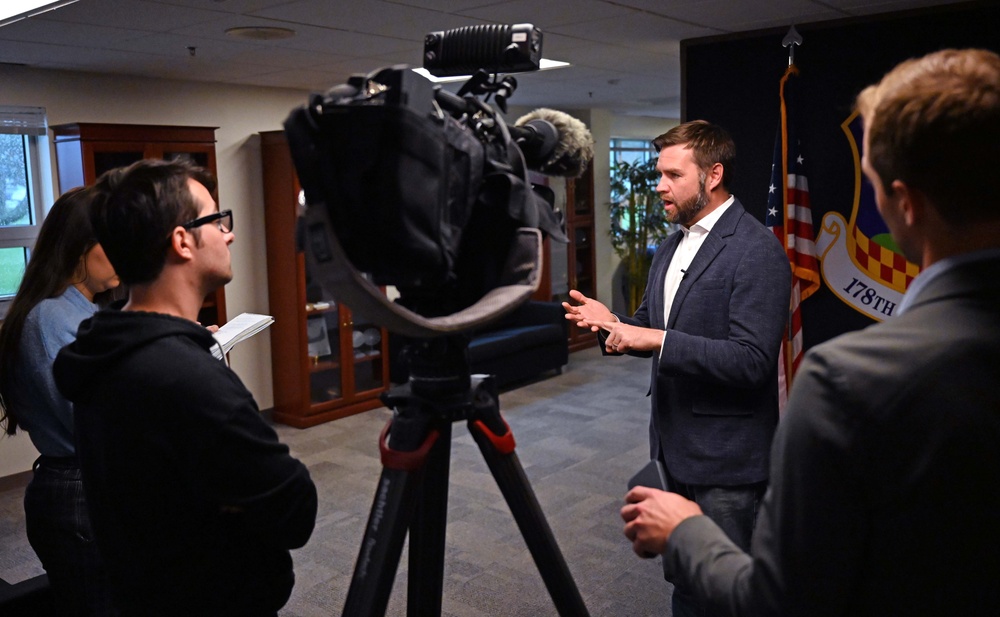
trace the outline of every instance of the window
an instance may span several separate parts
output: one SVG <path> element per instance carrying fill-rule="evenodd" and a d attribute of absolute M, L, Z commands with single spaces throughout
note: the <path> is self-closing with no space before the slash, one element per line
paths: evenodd
<path fill-rule="evenodd" d="M 44 212 L 42 208 L 39 146 L 46 133 L 45 109 L 37 107 L 0 106 L 0 316 L 6 312 L 6 304 L 17 291 Z"/>
<path fill-rule="evenodd" d="M 612 203 L 618 203 L 627 198 L 628 193 L 632 190 L 629 170 L 649 161 L 657 159 L 657 154 L 650 140 L 634 139 L 612 138 L 610 144 L 611 166 L 611 199 Z M 628 227 L 627 221 L 621 221 L 621 223 Z"/>
<path fill-rule="evenodd" d="M 634 139 L 612 138 L 610 145 L 611 163 L 610 176 L 611 199 L 612 231 L 614 235 L 618 230 L 627 232 L 631 225 L 629 220 L 635 216 L 636 212 L 632 212 L 628 204 L 630 196 L 641 195 L 655 195 L 655 188 L 657 180 L 654 168 L 658 155 L 650 140 Z M 639 214 L 645 212 L 646 204 L 643 200 L 639 205 L 640 210 Z M 632 186 L 641 179 L 642 186 Z M 659 237 L 650 238 L 658 243 Z"/>
<path fill-rule="evenodd" d="M 656 158 L 657 154 L 651 143 L 652 140 L 612 138 L 610 145 L 611 159 L 612 167 L 614 167 L 620 162 L 625 162 L 632 163 Z"/>

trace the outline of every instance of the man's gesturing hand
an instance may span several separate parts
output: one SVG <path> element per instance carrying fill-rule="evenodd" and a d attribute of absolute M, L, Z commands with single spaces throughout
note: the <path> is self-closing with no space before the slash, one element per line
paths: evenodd
<path fill-rule="evenodd" d="M 566 319 L 575 322 L 580 328 L 589 328 L 594 332 L 598 332 L 600 328 L 599 323 L 611 321 L 615 321 L 615 317 L 605 305 L 595 299 L 589 298 L 577 290 L 571 290 L 569 294 L 571 299 L 578 304 L 575 305 L 563 301 L 562 305 L 566 312 Z"/>

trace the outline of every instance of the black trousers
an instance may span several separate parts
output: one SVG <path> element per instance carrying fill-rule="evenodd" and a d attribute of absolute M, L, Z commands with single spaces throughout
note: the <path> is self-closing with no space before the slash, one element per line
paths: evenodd
<path fill-rule="evenodd" d="M 33 477 L 25 491 L 24 504 L 28 540 L 48 574 L 57 614 L 72 617 L 94 616 L 109 617 L 118 615 L 111 600 L 106 573 L 94 539 L 86 506 L 79 466 L 75 459 L 42 456 L 34 464 Z"/>

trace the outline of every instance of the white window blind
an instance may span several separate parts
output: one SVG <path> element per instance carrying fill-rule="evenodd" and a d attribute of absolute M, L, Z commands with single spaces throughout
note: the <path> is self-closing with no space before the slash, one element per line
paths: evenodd
<path fill-rule="evenodd" d="M 47 127 L 46 120 L 46 112 L 44 107 L 18 106 L 0 105 L 0 133 L 36 136 L 42 136 L 46 134 Z"/>

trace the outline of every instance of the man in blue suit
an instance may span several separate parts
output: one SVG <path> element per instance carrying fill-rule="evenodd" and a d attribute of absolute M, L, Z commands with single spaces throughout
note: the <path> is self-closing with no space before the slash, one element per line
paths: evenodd
<path fill-rule="evenodd" d="M 664 462 L 669 488 L 695 502 L 739 546 L 749 548 L 757 510 L 767 484 L 770 446 L 778 418 L 777 372 L 780 347 L 789 309 L 791 274 L 785 251 L 773 233 L 748 213 L 727 188 L 734 172 L 735 146 L 725 129 L 703 121 L 693 121 L 675 127 L 652 141 L 659 153 L 657 167 L 661 177 L 657 187 L 669 220 L 681 227 L 656 250 L 643 300 L 633 317 L 613 314 L 605 305 L 574 290 L 569 294 L 577 304 L 564 303 L 568 318 L 599 333 L 606 355 L 626 354 L 652 357 L 651 457 Z M 690 611 L 682 590 L 674 592 L 674 615 Z"/>

